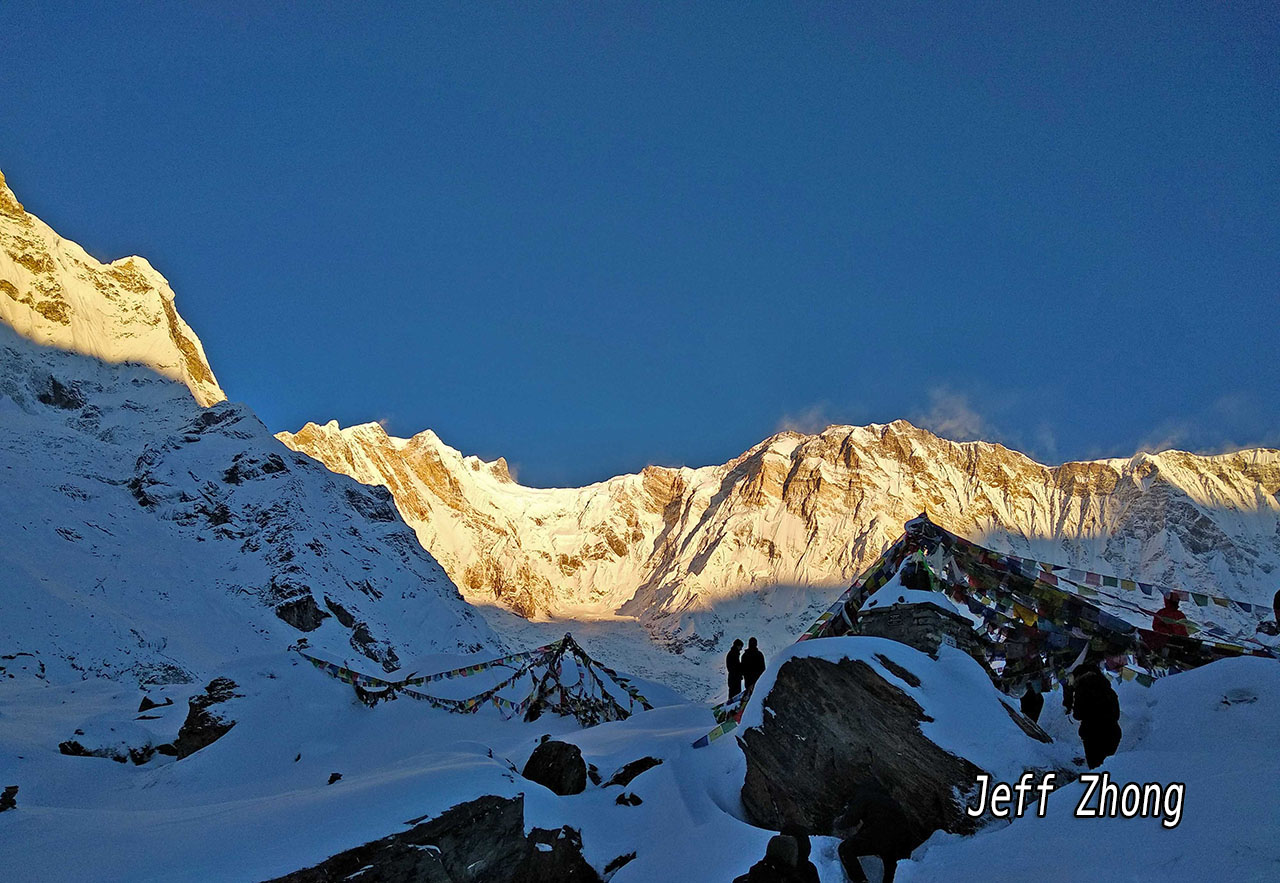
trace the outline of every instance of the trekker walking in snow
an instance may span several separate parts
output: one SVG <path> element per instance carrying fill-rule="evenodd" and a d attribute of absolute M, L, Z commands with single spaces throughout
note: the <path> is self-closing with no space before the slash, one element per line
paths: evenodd
<path fill-rule="evenodd" d="M 1120 712 L 1117 695 L 1109 682 L 1096 663 L 1086 663 L 1075 670 L 1072 676 L 1074 686 L 1067 709 L 1080 724 L 1079 731 L 1085 750 L 1086 761 L 1090 769 L 1096 768 L 1108 757 L 1115 753 L 1122 738 L 1122 731 L 1118 723 Z"/>
<path fill-rule="evenodd" d="M 743 645 L 742 639 L 735 639 L 726 657 L 726 665 L 728 678 L 729 698 L 730 700 L 741 692 L 743 679 L 742 664 L 740 656 Z"/>
<path fill-rule="evenodd" d="M 756 637 L 751 637 L 749 641 L 748 648 L 741 656 L 742 673 L 745 680 L 745 687 L 747 691 L 751 691 L 759 678 L 765 672 L 766 664 L 762 652 L 758 649 Z"/>
<path fill-rule="evenodd" d="M 884 864 L 883 883 L 893 883 L 898 860 L 909 858 L 912 850 L 918 843 L 914 842 L 911 835 L 912 825 L 895 799 L 876 784 L 860 788 L 833 824 L 832 834 L 843 838 L 837 852 L 845 872 L 853 883 L 867 883 L 867 878 L 858 859 L 862 856 L 877 856 Z"/>

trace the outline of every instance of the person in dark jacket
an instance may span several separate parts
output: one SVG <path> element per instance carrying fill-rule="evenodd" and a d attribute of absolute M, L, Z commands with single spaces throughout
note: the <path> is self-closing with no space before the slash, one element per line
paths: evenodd
<path fill-rule="evenodd" d="M 895 879 L 897 861 L 910 857 L 911 852 L 920 842 L 912 834 L 913 826 L 895 799 L 886 791 L 874 784 L 859 789 L 833 824 L 833 833 L 843 838 L 838 850 L 842 866 L 852 883 L 866 883 L 867 879 L 859 861 L 860 856 L 871 855 L 879 857 L 884 865 L 883 882 L 890 883 Z"/>
<path fill-rule="evenodd" d="M 817 883 L 816 868 L 807 860 L 808 838 L 804 837 L 805 859 L 800 858 L 800 845 L 795 837 L 779 833 L 769 840 L 764 859 L 754 864 L 747 873 L 736 878 L 733 883 L 812 883 Z M 803 865 L 813 870 L 813 876 L 809 877 Z"/>
<path fill-rule="evenodd" d="M 811 847 L 809 835 L 807 831 L 795 825 L 784 826 L 781 833 L 793 837 L 797 843 L 798 851 L 796 869 L 796 883 L 821 883 L 816 867 L 810 859 Z"/>
<path fill-rule="evenodd" d="M 1096 768 L 1108 757 L 1115 753 L 1122 738 L 1122 731 L 1118 723 L 1120 712 L 1117 695 L 1109 682 L 1096 663 L 1086 663 L 1077 668 L 1072 675 L 1073 688 L 1070 695 L 1071 703 L 1067 709 L 1080 724 L 1079 731 L 1085 750 L 1086 761 L 1090 769 Z"/>
<path fill-rule="evenodd" d="M 1044 703 L 1044 698 L 1042 693 L 1038 691 L 1035 684 L 1029 684 L 1020 702 L 1021 712 L 1033 722 L 1037 722 L 1042 711 Z"/>
<path fill-rule="evenodd" d="M 742 672 L 745 682 L 745 689 L 750 692 L 766 668 L 766 664 L 762 652 L 758 649 L 756 637 L 750 637 L 748 648 L 742 655 Z"/>
<path fill-rule="evenodd" d="M 742 639 L 735 639 L 726 657 L 726 665 L 728 677 L 729 700 L 738 695 L 742 690 L 743 673 L 740 655 L 743 645 Z"/>

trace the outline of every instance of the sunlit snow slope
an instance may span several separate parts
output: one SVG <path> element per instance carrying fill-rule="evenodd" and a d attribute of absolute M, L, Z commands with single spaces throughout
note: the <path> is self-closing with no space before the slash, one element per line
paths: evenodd
<path fill-rule="evenodd" d="M 197 336 L 175 311 L 173 292 L 166 281 L 143 257 L 127 257 L 103 266 L 75 243 L 62 238 L 39 219 L 25 211 L 0 174 L 0 320 L 30 340 L 115 363 L 132 361 L 149 367 L 161 375 L 185 384 L 199 404 L 208 405 L 226 399 L 214 376 Z"/>
<path fill-rule="evenodd" d="M 577 616 L 616 612 L 641 617 L 655 635 L 676 647 L 708 643 L 727 627 L 719 611 L 749 603 L 770 586 L 844 587 L 901 533 L 904 522 L 925 510 L 937 524 L 988 546 L 1063 564 L 1267 602 L 1280 579 L 1280 451 L 1260 449 L 1213 457 L 1171 452 L 1048 467 L 997 444 L 949 442 L 904 421 L 864 427 L 834 426 L 814 436 L 782 432 L 726 464 L 695 469 L 655 467 L 578 489 L 531 489 L 512 481 L 502 460 L 489 463 L 461 455 L 428 430 L 408 440 L 390 437 L 375 423 L 341 429 L 334 421 L 278 436 L 289 446 L 365 483 L 389 487 L 404 517 L 470 600 L 500 602 L 522 613 Z"/>

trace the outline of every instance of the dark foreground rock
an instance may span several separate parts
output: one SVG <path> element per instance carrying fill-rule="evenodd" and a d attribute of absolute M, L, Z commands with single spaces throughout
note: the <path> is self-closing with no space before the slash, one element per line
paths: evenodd
<path fill-rule="evenodd" d="M 922 734 L 919 724 L 930 719 L 913 699 L 862 661 L 848 660 L 836 663 L 803 656 L 784 663 L 766 702 L 769 710 L 762 727 L 749 729 L 739 739 L 747 758 L 747 772 L 741 796 L 751 822 L 768 829 L 781 830 L 792 827 L 812 833 L 831 833 L 833 820 L 859 791 L 878 787 L 889 793 L 906 814 L 910 837 L 917 845 L 938 829 L 962 833 L 974 831 L 974 822 L 965 815 L 957 796 L 972 788 L 981 769 L 969 761 L 944 751 Z"/>
<path fill-rule="evenodd" d="M 581 793 L 585 790 L 587 779 L 587 766 L 578 747 L 570 743 L 547 739 L 539 744 L 525 765 L 522 775 L 529 780 L 543 785 L 561 796 Z"/>
<path fill-rule="evenodd" d="M 228 678 L 219 677 L 210 682 L 203 693 L 191 698 L 189 702 L 189 712 L 172 747 L 175 754 L 180 760 L 213 743 L 235 726 L 235 721 L 229 717 L 226 709 L 214 707 L 221 706 L 239 695 L 234 692 L 237 685 Z"/>
<path fill-rule="evenodd" d="M 329 883 L 341 880 L 387 883 L 600 883 L 600 877 L 582 857 L 579 833 L 567 827 L 557 830 L 534 829 L 527 837 L 524 832 L 522 795 L 512 798 L 485 796 L 459 805 L 430 820 L 410 820 L 414 828 L 343 852 L 316 866 L 280 877 L 270 883 Z"/>
<path fill-rule="evenodd" d="M 0 796 L 0 812 L 2 812 L 16 808 L 16 795 L 19 789 L 16 784 L 11 786 L 6 786 Z"/>
<path fill-rule="evenodd" d="M 134 747 L 122 744 L 114 744 L 91 747 L 87 747 L 78 740 L 73 739 L 59 743 L 59 752 L 64 755 L 82 757 L 97 757 L 106 758 L 121 763 L 132 762 L 137 765 L 146 764 L 156 753 L 158 748 L 149 744 Z"/>

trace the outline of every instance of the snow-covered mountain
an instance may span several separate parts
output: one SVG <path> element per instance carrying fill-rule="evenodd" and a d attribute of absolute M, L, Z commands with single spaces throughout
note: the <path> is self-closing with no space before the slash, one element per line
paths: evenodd
<path fill-rule="evenodd" d="M 161 375 L 187 385 L 198 404 L 207 406 L 225 399 L 196 335 L 175 311 L 173 291 L 166 280 L 143 258 L 132 255 L 103 266 L 75 243 L 64 239 L 38 218 L 26 212 L 0 173 L 0 320 L 27 339 L 112 363 L 131 362 L 145 365 Z"/>
<path fill-rule="evenodd" d="M 676 646 L 713 640 L 724 625 L 713 611 L 742 603 L 767 586 L 844 587 L 901 533 L 904 522 L 923 511 L 945 528 L 986 545 L 1059 563 L 1258 601 L 1269 600 L 1280 575 L 1280 451 L 1261 449 L 1203 457 L 1176 451 L 1048 467 L 997 444 L 950 442 L 901 420 L 886 425 L 832 426 L 816 436 L 782 432 L 723 465 L 693 469 L 656 467 L 578 489 L 534 489 L 513 482 L 502 459 L 489 463 L 454 451 L 429 430 L 407 440 L 389 437 L 377 423 L 341 429 L 334 421 L 278 435 L 285 444 L 369 485 L 385 485 L 420 539 L 474 602 L 496 600 L 526 615 L 584 616 L 617 613 L 638 616 L 660 638 Z"/>
<path fill-rule="evenodd" d="M 102 265 L 23 211 L 6 186 L 0 196 L 0 426 L 0 596 L 4 612 L 0 654 L 31 653 L 44 664 L 151 682 L 204 679 L 216 673 L 223 662 L 246 652 L 280 652 L 301 638 L 339 658 L 367 656 L 365 664 L 394 669 L 405 654 L 456 653 L 495 647 L 498 641 L 402 521 L 385 489 L 365 487 L 281 446 L 247 406 L 226 402 L 195 335 L 177 315 L 165 280 L 138 258 Z"/>

